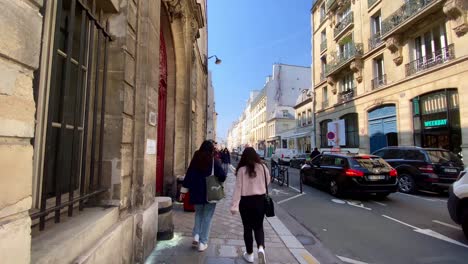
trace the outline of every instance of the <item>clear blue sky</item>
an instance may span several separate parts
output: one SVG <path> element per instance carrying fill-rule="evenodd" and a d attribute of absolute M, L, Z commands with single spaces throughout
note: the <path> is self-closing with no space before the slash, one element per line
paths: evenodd
<path fill-rule="evenodd" d="M 222 60 L 222 64 L 214 65 L 214 58 L 210 60 L 209 67 L 213 75 L 213 85 L 215 89 L 215 101 L 218 114 L 217 133 L 218 137 L 225 138 L 228 130 L 234 120 L 238 119 L 244 108 L 250 91 L 262 89 L 267 75 L 271 75 L 273 62 L 305 66 L 311 66 L 311 46 L 310 11 L 313 0 L 208 0 L 208 45 L 209 55 L 216 55 Z"/>

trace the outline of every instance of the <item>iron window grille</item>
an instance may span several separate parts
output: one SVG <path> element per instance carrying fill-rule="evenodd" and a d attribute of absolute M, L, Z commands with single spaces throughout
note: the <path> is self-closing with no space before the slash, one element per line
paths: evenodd
<path fill-rule="evenodd" d="M 369 51 L 370 51 L 377 47 L 381 44 L 383 43 L 380 32 L 376 32 L 370 39 L 369 37 L 369 47 L 368 45 Z"/>
<path fill-rule="evenodd" d="M 387 81 L 386 74 L 383 74 L 383 75 L 375 77 L 376 78 L 372 79 L 372 88 L 373 90 L 385 85 L 386 85 Z"/>
<path fill-rule="evenodd" d="M 39 219 L 39 230 L 44 230 L 47 215 L 53 212 L 55 224 L 60 222 L 62 209 L 68 208 L 68 216 L 73 216 L 74 205 L 79 204 L 79 211 L 84 210 L 84 204 L 88 199 L 105 191 L 101 186 L 104 132 L 104 122 L 106 103 L 108 44 L 112 39 L 108 31 L 109 23 L 101 23 L 103 15 L 101 10 L 98 18 L 96 14 L 96 4 L 93 0 L 90 6 L 85 0 L 65 0 L 56 2 L 55 25 L 53 31 L 54 35 L 51 74 L 46 125 L 46 136 L 43 169 L 42 183 L 40 189 L 40 199 L 39 212 L 31 212 L 31 219 Z M 55 206 L 48 206 L 47 200 L 55 198 Z M 68 201 L 62 201 L 62 195 L 66 196 L 68 192 Z"/>

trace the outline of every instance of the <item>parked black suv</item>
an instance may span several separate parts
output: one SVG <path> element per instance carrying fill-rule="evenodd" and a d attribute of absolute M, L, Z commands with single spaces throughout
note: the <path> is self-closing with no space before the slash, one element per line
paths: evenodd
<path fill-rule="evenodd" d="M 447 191 L 450 185 L 456 180 L 458 175 L 464 168 L 464 164 L 457 155 L 445 149 L 433 148 L 409 147 L 386 147 L 372 153 L 383 158 L 393 167 L 398 171 L 399 179 L 399 188 L 400 192 L 409 193 L 413 193 L 419 189 L 422 189 L 439 192 L 443 192 Z"/>
<path fill-rule="evenodd" d="M 382 198 L 387 196 L 391 193 L 396 192 L 398 187 L 397 176 L 397 172 L 386 162 L 381 157 L 370 155 L 334 153 L 327 153 L 316 156 L 312 161 L 308 161 L 301 169 L 300 173 L 301 179 L 304 184 L 315 184 L 323 186 L 327 188 L 331 194 L 338 197 L 347 192 L 358 193 L 375 193 L 378 197 Z"/>

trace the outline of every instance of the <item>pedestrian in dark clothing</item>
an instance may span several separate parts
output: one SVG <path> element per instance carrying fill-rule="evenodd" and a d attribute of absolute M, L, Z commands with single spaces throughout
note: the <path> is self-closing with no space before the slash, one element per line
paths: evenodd
<path fill-rule="evenodd" d="M 226 148 L 222 151 L 221 156 L 221 158 L 222 166 L 226 173 L 227 175 L 228 171 L 229 165 L 231 162 L 230 158 L 230 154 L 227 148 Z"/>
<path fill-rule="evenodd" d="M 271 179 L 269 171 L 263 163 L 254 149 L 249 147 L 244 150 L 240 161 L 236 170 L 236 185 L 232 200 L 231 211 L 232 214 L 240 213 L 244 229 L 244 239 L 246 250 L 243 255 L 244 259 L 250 263 L 254 263 L 253 248 L 253 232 L 258 248 L 258 263 L 262 264 L 266 264 L 265 251 L 265 243 L 263 225 L 265 210 L 265 201 L 266 187 L 270 182 Z"/>
<path fill-rule="evenodd" d="M 321 154 L 320 153 L 316 147 L 315 147 L 310 156 L 311 159 L 314 159 L 317 155 Z"/>
<path fill-rule="evenodd" d="M 185 193 L 190 192 L 190 203 L 195 204 L 195 220 L 192 235 L 193 233 L 193 246 L 198 246 L 198 251 L 204 251 L 208 246 L 207 244 L 209 236 L 212 218 L 216 207 L 216 203 L 207 203 L 206 181 L 206 177 L 211 175 L 213 167 L 214 165 L 214 175 L 217 176 L 220 182 L 224 182 L 226 178 L 226 174 L 218 160 L 214 158 L 214 146 L 212 142 L 208 141 L 204 141 L 197 152 L 196 151 L 191 161 L 182 185 L 180 199 L 183 200 Z"/>

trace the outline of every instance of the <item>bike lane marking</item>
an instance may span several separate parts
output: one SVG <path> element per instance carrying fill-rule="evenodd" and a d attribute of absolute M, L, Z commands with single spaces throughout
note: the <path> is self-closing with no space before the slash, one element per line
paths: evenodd
<path fill-rule="evenodd" d="M 346 257 L 340 256 L 337 255 L 338 258 L 342 261 L 346 263 L 357 264 L 369 264 L 366 262 L 364 262 L 352 259 Z"/>
<path fill-rule="evenodd" d="M 468 245 L 465 244 L 450 238 L 434 231 L 430 229 L 422 229 L 409 224 L 394 218 L 390 217 L 386 215 L 381 215 L 384 217 L 391 220 L 401 224 L 409 227 L 413 229 L 413 231 L 422 234 L 441 240 L 457 245 L 467 248 L 468 248 Z"/>
<path fill-rule="evenodd" d="M 281 204 L 283 203 L 299 197 L 305 195 L 305 193 L 300 193 L 302 194 L 298 194 L 294 196 L 287 198 L 278 202 L 277 203 L 277 204 Z"/>
<path fill-rule="evenodd" d="M 441 225 L 453 228 L 453 229 L 462 230 L 462 228 L 461 227 L 450 224 L 440 221 L 436 220 L 432 220 L 432 222 L 437 223 Z"/>

